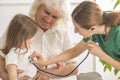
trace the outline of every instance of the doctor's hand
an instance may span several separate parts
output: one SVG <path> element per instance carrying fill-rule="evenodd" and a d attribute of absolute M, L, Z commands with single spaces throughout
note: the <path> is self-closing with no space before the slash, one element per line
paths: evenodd
<path fill-rule="evenodd" d="M 96 55 L 94 56 L 102 57 L 102 54 L 104 54 L 103 50 L 95 43 L 94 42 L 90 40 L 90 41 L 87 42 L 88 50 L 91 54 Z"/>
<path fill-rule="evenodd" d="M 29 57 L 34 60 L 32 62 L 32 63 L 39 67 L 44 67 L 46 65 L 46 61 L 40 53 L 35 52 Z"/>

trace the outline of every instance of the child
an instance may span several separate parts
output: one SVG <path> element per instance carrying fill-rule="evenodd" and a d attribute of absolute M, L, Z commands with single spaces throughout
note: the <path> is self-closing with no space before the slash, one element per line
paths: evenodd
<path fill-rule="evenodd" d="M 37 26 L 34 21 L 27 16 L 26 15 L 18 14 L 12 19 L 12 20 L 9 26 L 7 33 L 6 43 L 4 49 L 2 49 L 3 53 L 7 56 L 5 57 L 6 67 L 8 72 L 9 80 L 19 80 L 19 78 L 27 76 L 29 77 L 29 80 L 31 80 L 35 75 L 37 71 L 36 67 L 32 64 L 30 63 L 28 57 L 29 59 L 29 56 L 34 52 L 31 49 L 30 45 L 34 35 L 36 34 L 37 30 L 36 26 Z M 17 75 L 17 71 L 18 69 L 21 70 L 23 70 L 23 73 Z"/>

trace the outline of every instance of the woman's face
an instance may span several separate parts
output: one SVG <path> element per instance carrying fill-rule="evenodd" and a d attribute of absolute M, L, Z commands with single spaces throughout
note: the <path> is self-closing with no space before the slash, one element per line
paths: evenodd
<path fill-rule="evenodd" d="M 80 34 L 81 35 L 85 38 L 92 36 L 91 35 L 91 30 L 86 30 L 88 29 L 82 28 L 77 22 L 76 24 L 75 20 L 71 20 L 73 21 L 74 29 L 75 32 Z"/>
<path fill-rule="evenodd" d="M 45 31 L 52 27 L 57 21 L 60 17 L 60 15 L 58 11 L 51 8 L 48 8 L 48 7 L 44 5 L 40 7 L 39 8 L 35 16 L 35 19 L 40 28 L 44 30 Z"/>

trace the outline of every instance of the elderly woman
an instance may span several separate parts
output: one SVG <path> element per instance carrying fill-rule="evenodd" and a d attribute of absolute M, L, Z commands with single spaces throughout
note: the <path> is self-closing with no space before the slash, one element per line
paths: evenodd
<path fill-rule="evenodd" d="M 49 59 L 47 58 L 54 56 L 63 51 L 72 47 L 72 43 L 71 42 L 70 37 L 65 27 L 67 27 L 67 22 L 70 17 L 70 5 L 68 1 L 66 0 L 35 0 L 31 8 L 29 13 L 31 18 L 35 20 L 35 21 L 38 25 L 37 30 L 38 28 L 38 31 L 32 44 L 32 48 L 33 47 L 35 51 L 39 52 L 45 59 Z M 47 71 L 50 71 L 56 74 L 61 74 L 63 75 L 69 73 L 75 67 L 76 63 L 76 61 L 74 60 L 69 60 L 71 61 L 62 62 L 49 65 L 43 68 Z M 1 57 L 0 60 L 1 60 L 0 64 L 0 75 L 3 80 L 7 80 L 7 74 L 4 65 L 4 57 L 0 56 Z M 42 72 L 40 71 L 38 71 L 38 74 L 33 78 L 36 80 L 44 80 L 56 77 Z M 4 46 L 5 35 L 1 37 L 0 42 L 0 48 L 1 50 Z M 77 70 L 78 71 L 77 69 L 72 75 L 77 74 Z M 69 66 L 69 70 L 68 68 Z"/>

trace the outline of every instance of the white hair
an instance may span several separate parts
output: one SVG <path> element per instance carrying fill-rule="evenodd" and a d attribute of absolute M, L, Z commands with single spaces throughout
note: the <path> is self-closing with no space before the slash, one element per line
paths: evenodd
<path fill-rule="evenodd" d="M 57 22 L 61 22 L 61 20 L 64 24 L 68 23 L 66 22 L 69 18 L 71 13 L 71 6 L 69 0 L 35 0 L 32 5 L 30 9 L 29 16 L 34 20 L 35 20 L 35 16 L 37 11 L 40 6 L 44 5 L 48 7 L 52 7 L 51 8 L 56 10 L 59 11 L 61 17 L 59 21 Z"/>

